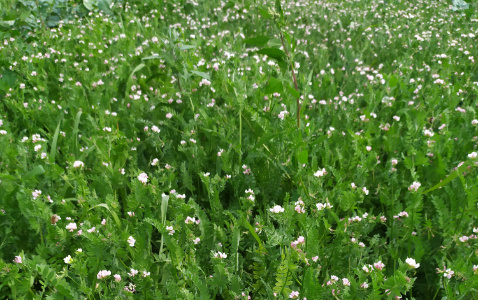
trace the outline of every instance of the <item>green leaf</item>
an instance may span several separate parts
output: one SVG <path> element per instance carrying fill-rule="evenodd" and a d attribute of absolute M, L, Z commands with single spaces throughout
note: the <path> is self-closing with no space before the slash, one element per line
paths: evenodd
<path fill-rule="evenodd" d="M 94 9 L 94 5 L 97 5 L 97 1 L 95 0 L 83 0 L 83 3 L 86 8 L 91 11 L 92 10 Z"/>
<path fill-rule="evenodd" d="M 73 129 L 74 148 L 73 151 L 76 157 L 78 157 L 78 138 L 79 124 L 82 113 L 82 110 L 80 109 L 77 114 L 76 117 Z"/>
<path fill-rule="evenodd" d="M 53 163 L 55 162 L 55 158 L 57 145 L 58 136 L 59 134 L 61 121 L 63 116 L 62 116 L 59 121 L 53 137 L 52 143 L 50 151 L 50 155 L 49 159 L 51 163 Z"/>
<path fill-rule="evenodd" d="M 40 175 L 44 174 L 45 172 L 44 168 L 40 165 L 39 165 L 35 167 L 25 175 L 24 174 L 23 179 L 28 179 L 33 178 Z"/>
<path fill-rule="evenodd" d="M 393 76 L 390 76 L 389 79 L 389 86 L 392 88 L 396 86 L 397 86 L 398 82 L 398 81 L 397 77 Z"/>
<path fill-rule="evenodd" d="M 266 19 L 272 19 L 272 17 L 269 12 L 266 9 L 262 8 L 258 8 L 259 12 L 260 15 Z"/>
<path fill-rule="evenodd" d="M 90 208 L 89 210 L 92 210 L 97 207 L 102 207 L 107 209 L 110 213 L 115 221 L 117 225 L 119 230 L 123 229 L 122 228 L 121 222 L 117 215 L 115 211 L 111 210 L 109 206 L 108 205 L 104 203 L 100 203 Z"/>
<path fill-rule="evenodd" d="M 289 85 L 288 84 L 287 88 L 291 95 L 295 98 L 300 98 L 300 93 L 293 87 Z"/>
<path fill-rule="evenodd" d="M 434 190 L 440 188 L 444 186 L 454 179 L 460 175 L 465 171 L 467 167 L 471 165 L 471 164 L 469 161 L 458 168 L 442 181 L 431 188 L 421 193 L 424 194 L 425 194 Z"/>
<path fill-rule="evenodd" d="M 180 50 L 186 50 L 196 48 L 196 46 L 192 45 L 182 45 L 180 48 Z"/>
<path fill-rule="evenodd" d="M 268 42 L 270 38 L 266 36 L 256 36 L 258 37 L 249 38 L 244 40 L 243 43 L 246 44 L 247 44 L 260 47 L 263 46 L 268 43 Z"/>
<path fill-rule="evenodd" d="M 300 152 L 298 156 L 298 160 L 300 164 L 307 164 L 308 162 L 308 150 L 304 150 Z"/>
<path fill-rule="evenodd" d="M 197 71 L 189 71 L 192 73 L 208 80 L 210 80 L 210 78 L 209 74 L 203 72 Z"/>
<path fill-rule="evenodd" d="M 276 0 L 275 5 L 276 10 L 281 16 L 282 19 L 283 17 L 283 11 L 281 5 L 280 0 Z"/>
<path fill-rule="evenodd" d="M 145 65 L 146 64 L 142 63 L 137 66 L 135 68 L 132 72 L 129 77 L 129 79 L 131 79 L 135 73 L 139 71 L 145 67 Z"/>
<path fill-rule="evenodd" d="M 161 221 L 163 225 L 165 224 L 166 220 L 166 216 L 168 207 L 169 197 L 168 195 L 162 194 L 161 197 L 162 197 L 161 206 Z"/>
<path fill-rule="evenodd" d="M 280 93 L 283 91 L 283 86 L 281 81 L 277 79 L 272 77 L 269 81 L 265 89 L 265 93 L 267 94 Z"/>
<path fill-rule="evenodd" d="M 279 60 L 283 60 L 286 56 L 286 55 L 282 50 L 275 48 L 264 48 L 257 51 L 258 55 L 259 54 L 267 55 L 268 57 L 273 58 Z"/>
<path fill-rule="evenodd" d="M 262 242 L 252 226 L 247 220 L 244 216 L 244 215 L 241 214 L 242 220 L 243 225 L 246 227 L 256 240 L 258 243 L 260 248 L 262 248 L 265 252 L 265 248 L 263 246 Z"/>
<path fill-rule="evenodd" d="M 150 56 L 144 57 L 141 59 L 144 60 L 159 59 L 163 57 L 159 55 L 158 55 L 154 55 Z"/>

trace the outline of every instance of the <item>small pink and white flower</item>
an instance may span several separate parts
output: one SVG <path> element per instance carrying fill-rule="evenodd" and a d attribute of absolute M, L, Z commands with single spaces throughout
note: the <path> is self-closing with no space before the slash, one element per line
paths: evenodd
<path fill-rule="evenodd" d="M 129 246 L 134 247 L 136 241 L 131 235 L 127 240 L 127 241 L 129 245 Z"/>
<path fill-rule="evenodd" d="M 147 174 L 143 172 L 144 173 L 142 173 L 137 177 L 139 181 L 143 183 L 144 184 L 146 184 L 148 180 L 148 176 Z"/>
<path fill-rule="evenodd" d="M 346 286 L 350 286 L 350 281 L 346 278 L 342 278 L 343 285 Z"/>
<path fill-rule="evenodd" d="M 34 190 L 32 193 L 33 199 L 35 200 L 42 194 L 41 190 Z"/>
<path fill-rule="evenodd" d="M 275 205 L 272 209 L 271 207 L 270 210 L 271 212 L 276 214 L 284 212 L 284 208 L 279 205 Z"/>
<path fill-rule="evenodd" d="M 173 226 L 167 226 L 166 229 L 167 230 L 169 231 L 169 235 L 173 235 L 175 233 L 175 229 L 174 231 Z"/>
<path fill-rule="evenodd" d="M 411 191 L 416 191 L 414 192 L 418 191 L 419 187 L 420 189 L 421 183 L 417 182 L 414 182 L 409 186 L 408 190 Z"/>
<path fill-rule="evenodd" d="M 64 258 L 64 262 L 67 264 L 71 264 L 73 261 L 72 257 L 69 255 L 68 256 Z"/>
<path fill-rule="evenodd" d="M 130 276 L 133 277 L 139 273 L 139 271 L 132 268 L 131 267 L 131 272 L 127 274 Z"/>
<path fill-rule="evenodd" d="M 97 279 L 103 279 L 111 275 L 111 271 L 107 270 L 103 270 L 99 271 L 97 275 Z"/>
<path fill-rule="evenodd" d="M 113 275 L 114 277 L 116 282 L 122 281 L 121 280 L 121 276 L 118 274 Z"/>
<path fill-rule="evenodd" d="M 215 258 L 223 259 L 227 258 L 227 254 L 220 252 L 215 252 L 214 255 Z"/>
<path fill-rule="evenodd" d="M 84 163 L 81 161 L 76 161 L 73 163 L 73 167 L 75 168 L 79 168 L 84 167 Z"/>
<path fill-rule="evenodd" d="M 326 172 L 325 168 L 320 169 L 322 170 L 319 169 L 316 173 L 315 171 L 314 176 L 318 177 L 322 177 L 326 175 L 327 174 L 327 170 Z"/>
<path fill-rule="evenodd" d="M 374 268 L 378 270 L 381 270 L 386 266 L 380 261 L 376 263 L 374 263 Z"/>
<path fill-rule="evenodd" d="M 22 262 L 22 257 L 20 256 L 15 256 L 15 259 L 13 261 L 18 264 L 21 264 Z"/>
<path fill-rule="evenodd" d="M 77 227 L 76 223 L 69 223 L 66 227 L 67 230 L 68 228 L 69 232 L 72 232 L 77 229 Z"/>
<path fill-rule="evenodd" d="M 407 258 L 405 261 L 410 267 L 415 268 L 415 269 L 419 267 L 421 265 L 418 263 L 416 263 L 415 259 L 411 258 Z"/>
<path fill-rule="evenodd" d="M 297 291 L 292 291 L 289 296 L 289 299 L 297 299 L 299 296 L 299 292 Z"/>

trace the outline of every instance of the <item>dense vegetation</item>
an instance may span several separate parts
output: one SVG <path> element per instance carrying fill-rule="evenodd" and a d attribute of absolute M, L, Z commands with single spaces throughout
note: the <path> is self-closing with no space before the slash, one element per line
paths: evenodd
<path fill-rule="evenodd" d="M 6 299 L 396 299 L 478 299 L 478 189 L 476 172 L 478 69 L 478 15 L 474 6 L 461 1 L 284 1 L 104 0 L 5 0 L 0 3 L 0 296 Z"/>

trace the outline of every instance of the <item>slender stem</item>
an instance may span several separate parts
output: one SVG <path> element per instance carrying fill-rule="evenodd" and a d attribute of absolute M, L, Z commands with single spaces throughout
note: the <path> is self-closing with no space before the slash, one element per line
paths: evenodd
<path fill-rule="evenodd" d="M 291 68 L 294 85 L 295 88 L 297 92 L 299 92 L 298 85 L 292 62 L 288 51 L 284 41 L 283 34 L 281 28 L 279 28 L 280 36 L 283 47 L 286 54 L 288 58 L 290 65 Z M 300 98 L 297 98 L 297 126 L 300 127 Z"/>

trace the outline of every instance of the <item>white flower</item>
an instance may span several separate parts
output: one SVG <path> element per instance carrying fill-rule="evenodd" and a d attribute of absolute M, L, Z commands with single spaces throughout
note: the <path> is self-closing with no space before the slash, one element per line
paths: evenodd
<path fill-rule="evenodd" d="M 465 242 L 469 240 L 469 238 L 467 236 L 463 236 L 458 239 L 462 242 Z"/>
<path fill-rule="evenodd" d="M 328 203 L 323 204 L 321 203 L 317 203 L 316 206 L 319 211 L 325 208 L 332 208 L 333 206 Z"/>
<path fill-rule="evenodd" d="M 129 274 L 132 278 L 133 277 L 138 274 L 138 270 L 136 270 L 132 268 L 131 269 L 131 273 L 128 273 L 128 276 Z"/>
<path fill-rule="evenodd" d="M 81 161 L 76 161 L 73 163 L 73 167 L 76 168 L 84 167 L 84 163 Z"/>
<path fill-rule="evenodd" d="M 411 267 L 416 269 L 417 268 L 421 265 L 418 263 L 416 263 L 415 259 L 411 258 L 407 258 L 405 262 Z"/>
<path fill-rule="evenodd" d="M 198 244 L 200 242 L 200 238 L 199 237 L 193 240 L 194 244 Z"/>
<path fill-rule="evenodd" d="M 144 173 L 142 173 L 137 177 L 139 181 L 143 183 L 144 184 L 146 184 L 148 180 L 148 178 L 147 174 L 143 172 Z"/>
<path fill-rule="evenodd" d="M 72 257 L 69 255 L 68 256 L 64 258 L 64 262 L 67 264 L 71 264 L 73 261 Z"/>
<path fill-rule="evenodd" d="M 227 258 L 227 255 L 224 253 L 220 252 L 216 252 L 215 254 L 214 252 L 214 257 L 217 258 L 223 259 Z"/>
<path fill-rule="evenodd" d="M 121 280 L 121 276 L 118 274 L 113 275 L 114 277 L 116 282 L 122 281 Z"/>
<path fill-rule="evenodd" d="M 136 241 L 131 235 L 127 240 L 127 241 L 129 245 L 129 246 L 134 247 L 134 245 Z"/>
<path fill-rule="evenodd" d="M 22 263 L 22 257 L 20 256 L 15 256 L 14 262 L 20 264 Z"/>
<path fill-rule="evenodd" d="M 159 160 L 156 158 L 154 158 L 151 164 L 152 166 L 156 166 L 158 164 Z"/>
<path fill-rule="evenodd" d="M 427 129 L 426 128 L 423 132 L 425 136 L 430 137 L 431 137 L 435 134 L 433 132 Z"/>
<path fill-rule="evenodd" d="M 279 205 L 275 205 L 272 209 L 271 207 L 270 210 L 272 213 L 280 213 L 284 212 L 284 208 Z"/>
<path fill-rule="evenodd" d="M 468 153 L 468 158 L 474 159 L 477 158 L 478 155 L 477 152 L 473 152 L 469 154 Z"/>
<path fill-rule="evenodd" d="M 322 168 L 322 170 L 319 169 L 315 174 L 314 172 L 314 176 L 319 177 L 321 177 L 327 174 L 327 170 L 326 172 L 325 168 Z"/>
<path fill-rule="evenodd" d="M 365 195 L 368 195 L 369 194 L 369 190 L 365 187 L 363 187 L 362 190 Z"/>

